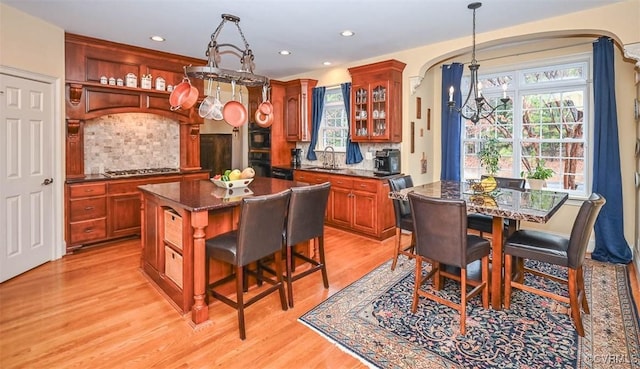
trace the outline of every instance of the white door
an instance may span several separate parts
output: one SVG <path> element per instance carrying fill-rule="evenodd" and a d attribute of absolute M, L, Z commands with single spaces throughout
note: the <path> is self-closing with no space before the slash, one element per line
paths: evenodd
<path fill-rule="evenodd" d="M 0 283 L 46 262 L 53 258 L 54 240 L 54 193 L 52 184 L 54 171 L 53 96 L 51 84 L 0 73 Z"/>

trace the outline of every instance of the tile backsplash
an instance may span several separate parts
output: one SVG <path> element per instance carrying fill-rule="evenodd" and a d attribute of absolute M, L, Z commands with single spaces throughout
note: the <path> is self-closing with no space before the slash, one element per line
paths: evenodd
<path fill-rule="evenodd" d="M 85 174 L 100 173 L 106 170 L 117 170 L 170 167 L 179 168 L 180 150 L 179 123 L 175 120 L 152 114 L 136 113 L 106 115 L 86 121 L 84 128 L 84 146 Z"/>
<path fill-rule="evenodd" d="M 400 149 L 401 145 L 400 143 L 389 143 L 385 144 L 373 143 L 361 143 L 359 144 L 363 159 L 360 163 L 354 164 L 346 164 L 346 153 L 337 151 L 335 153 L 335 157 L 336 163 L 339 167 L 344 168 L 363 170 L 374 170 L 374 163 L 375 151 L 384 149 L 385 148 L 389 148 Z M 305 143 L 297 142 L 297 148 L 302 148 L 302 165 L 322 165 L 324 151 L 316 151 L 317 161 L 311 161 L 306 158 L 307 152 L 309 147 L 309 143 Z M 367 153 L 371 153 L 371 159 L 367 159 Z M 328 155 L 331 155 L 330 151 Z"/>

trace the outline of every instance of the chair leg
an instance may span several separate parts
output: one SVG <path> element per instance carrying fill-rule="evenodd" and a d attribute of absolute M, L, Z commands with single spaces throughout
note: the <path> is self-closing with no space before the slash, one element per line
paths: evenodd
<path fill-rule="evenodd" d="M 460 310 L 460 334 L 465 336 L 466 332 L 466 318 L 467 296 L 466 288 L 467 282 L 467 273 L 466 268 L 462 268 L 461 271 L 460 289 L 461 289 L 460 295 L 461 299 Z"/>
<path fill-rule="evenodd" d="M 489 305 L 489 290 L 490 282 L 489 277 L 490 279 L 489 268 L 489 260 L 488 256 L 483 257 L 481 262 L 482 266 L 481 265 L 482 271 L 482 280 L 485 285 L 484 286 L 482 294 L 482 303 L 484 309 L 488 309 Z"/>
<path fill-rule="evenodd" d="M 317 240 L 319 246 L 318 250 L 319 256 L 319 260 L 322 266 L 321 271 L 323 279 L 323 284 L 326 290 L 327 289 L 329 288 L 328 276 L 326 268 L 324 249 L 324 236 L 319 236 Z"/>
<path fill-rule="evenodd" d="M 396 227 L 396 246 L 394 251 L 393 260 L 391 267 L 392 272 L 395 269 L 397 262 L 398 257 L 401 251 L 401 232 L 402 232 L 400 228 Z"/>
<path fill-rule="evenodd" d="M 511 289 L 512 273 L 512 256 L 508 254 L 504 254 L 504 279 L 505 277 L 504 286 L 504 308 L 509 309 L 510 307 L 512 288 Z"/>
<path fill-rule="evenodd" d="M 286 311 L 288 307 L 286 295 L 284 285 L 282 269 L 282 254 L 280 250 L 275 253 L 275 266 L 278 286 L 279 294 L 281 302 L 282 310 Z"/>
<path fill-rule="evenodd" d="M 578 300 L 579 296 L 579 292 L 577 270 L 569 268 L 568 273 L 568 288 L 570 303 L 571 315 L 575 325 L 578 335 L 582 337 L 584 336 L 584 329 L 581 318 L 581 310 L 580 308 L 581 304 Z"/>
<path fill-rule="evenodd" d="M 411 310 L 413 314 L 417 312 L 418 299 L 419 300 L 418 292 L 421 286 L 422 280 L 422 264 L 423 260 L 421 256 L 416 255 L 415 260 L 415 276 L 413 294 L 413 298 Z"/>
<path fill-rule="evenodd" d="M 293 271 L 292 267 L 293 261 L 293 254 L 292 247 L 286 246 L 286 280 L 288 297 L 289 303 L 289 307 L 293 308 L 294 304 L 293 300 L 292 281 L 292 277 Z"/>
<path fill-rule="evenodd" d="M 581 293 L 582 299 L 582 306 L 583 310 L 586 314 L 590 314 L 590 311 L 588 303 L 584 285 L 584 275 L 583 268 L 584 267 L 580 266 L 577 273 L 578 273 L 578 279 L 579 297 Z"/>
<path fill-rule="evenodd" d="M 244 284 L 244 266 L 236 266 L 236 295 L 238 322 L 240 335 L 240 339 L 245 340 L 246 338 L 244 312 L 243 290 Z"/>

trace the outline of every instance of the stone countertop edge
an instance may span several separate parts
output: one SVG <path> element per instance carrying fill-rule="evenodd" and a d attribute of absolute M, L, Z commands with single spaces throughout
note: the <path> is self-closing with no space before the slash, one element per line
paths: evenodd
<path fill-rule="evenodd" d="M 151 177 L 163 176 L 180 175 L 201 173 L 210 172 L 206 169 L 201 169 L 199 170 L 189 170 L 176 172 L 162 173 L 148 174 L 138 175 L 119 177 L 108 177 L 101 174 L 88 174 L 83 177 L 75 178 L 69 178 L 65 180 L 65 184 L 70 184 L 83 183 L 104 181 L 113 180 L 129 180 L 146 178 Z"/>
<path fill-rule="evenodd" d="M 359 169 L 341 168 L 336 170 L 326 169 L 319 168 L 318 166 L 307 165 L 303 165 L 299 167 L 295 167 L 288 165 L 274 165 L 273 167 L 296 170 L 306 171 L 312 173 L 322 173 L 336 175 L 340 175 L 373 179 L 386 180 L 399 176 L 403 175 L 402 173 L 390 175 L 378 175 L 374 174 L 374 171 L 369 170 Z"/>

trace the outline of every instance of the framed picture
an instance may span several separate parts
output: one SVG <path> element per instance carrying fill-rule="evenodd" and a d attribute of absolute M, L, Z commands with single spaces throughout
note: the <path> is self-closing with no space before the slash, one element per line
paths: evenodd
<path fill-rule="evenodd" d="M 635 99 L 634 100 L 634 117 L 636 121 L 640 120 L 640 102 L 637 98 Z"/>
<path fill-rule="evenodd" d="M 416 97 L 416 119 L 421 119 L 421 97 Z"/>

